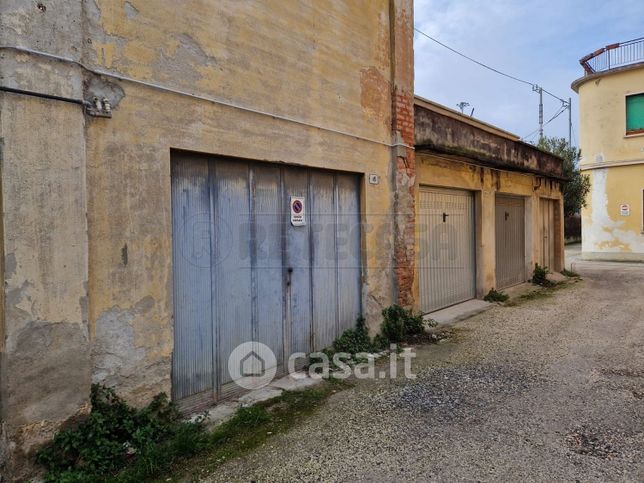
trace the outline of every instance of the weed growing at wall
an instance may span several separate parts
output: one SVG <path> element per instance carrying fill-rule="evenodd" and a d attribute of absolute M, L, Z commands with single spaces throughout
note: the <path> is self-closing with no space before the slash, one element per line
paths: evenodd
<path fill-rule="evenodd" d="M 503 292 L 502 291 L 498 291 L 493 288 L 492 288 L 484 298 L 484 301 L 491 302 L 506 302 L 509 298 L 509 296 Z"/>
<path fill-rule="evenodd" d="M 579 278 L 579 274 L 575 272 L 564 268 L 560 273 L 565 276 L 569 278 Z"/>
<path fill-rule="evenodd" d="M 345 330 L 341 336 L 333 342 L 333 348 L 335 352 L 344 352 L 354 354 L 362 352 L 371 352 L 375 349 L 374 344 L 370 337 L 363 317 L 359 317 L 356 322 L 356 327 L 353 329 Z"/>
<path fill-rule="evenodd" d="M 531 280 L 532 283 L 538 285 L 545 287 L 549 287 L 553 285 L 551 281 L 547 279 L 547 275 L 549 272 L 547 267 L 543 267 L 536 263 Z"/>
<path fill-rule="evenodd" d="M 96 385 L 91 388 L 92 411 L 87 419 L 75 427 L 60 431 L 49 445 L 38 451 L 37 461 L 48 469 L 44 480 L 48 482 L 78 483 L 102 481 L 125 482 L 138 482 L 151 480 L 178 470 L 182 472 L 195 467 L 211 469 L 228 460 L 260 445 L 272 435 L 282 432 L 316 409 L 321 402 L 333 393 L 348 386 L 343 381 L 331 381 L 317 387 L 295 392 L 286 391 L 278 398 L 250 407 L 241 407 L 230 420 L 208 434 L 202 421 L 193 423 L 182 420 L 177 410 L 163 394 L 156 396 L 148 406 L 142 409 L 131 408 L 110 389 Z M 196 459 L 203 459 L 198 465 L 193 464 Z"/>
<path fill-rule="evenodd" d="M 206 438 L 200 424 L 182 421 L 176 408 L 163 393 L 155 397 L 149 405 L 142 409 L 137 409 L 128 405 L 111 389 L 94 384 L 91 389 L 92 410 L 87 419 L 77 426 L 60 431 L 50 444 L 41 449 L 37 454 L 36 460 L 48 469 L 45 481 L 68 482 L 78 482 L 104 480 L 106 475 L 113 474 L 135 458 L 146 462 L 153 468 L 161 453 L 170 463 L 176 458 L 192 455 L 204 447 Z"/>
<path fill-rule="evenodd" d="M 381 326 L 381 333 L 384 338 L 391 343 L 396 343 L 403 342 L 411 336 L 418 335 L 424 331 L 424 324 L 422 314 L 414 314 L 411 309 L 406 309 L 398 305 L 392 305 L 382 311 L 383 319 Z"/>
<path fill-rule="evenodd" d="M 343 381 L 330 380 L 321 385 L 301 391 L 284 391 L 281 396 L 250 407 L 243 407 L 238 410 L 233 418 L 217 427 L 211 434 L 207 434 L 206 448 L 195 457 L 181 460 L 177 463 L 160 468 L 151 473 L 144 461 L 138 461 L 119 474 L 116 482 L 137 482 L 154 479 L 159 480 L 161 475 L 176 474 L 172 481 L 199 481 L 214 469 L 227 461 L 240 456 L 262 445 L 273 436 L 287 431 L 315 411 L 331 395 L 350 386 Z M 163 460 L 159 460 L 163 465 Z"/>
<path fill-rule="evenodd" d="M 424 332 L 425 327 L 430 327 L 436 324 L 432 321 L 424 321 L 421 313 L 414 314 L 411 309 L 406 309 L 398 305 L 393 305 L 382 310 L 383 319 L 380 332 L 372 339 L 369 335 L 363 316 L 358 318 L 354 329 L 345 330 L 342 335 L 333 342 L 332 347 L 325 351 L 328 357 L 337 352 L 343 352 L 351 354 L 376 352 L 389 348 L 390 344 L 404 342 Z"/>

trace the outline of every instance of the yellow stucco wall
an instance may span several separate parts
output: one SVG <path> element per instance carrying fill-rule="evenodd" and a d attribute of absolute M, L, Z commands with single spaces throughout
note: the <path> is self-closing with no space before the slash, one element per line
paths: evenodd
<path fill-rule="evenodd" d="M 260 2 L 229 0 L 151 1 L 98 0 L 85 2 L 60 2 L 42 12 L 29 2 L 10 2 L 0 13 L 3 84 L 26 91 L 70 98 L 67 102 L 4 94 L 0 95 L 3 147 L 2 190 L 3 220 L 5 299 L 3 332 L 7 341 L 0 360 L 14 359 L 13 381 L 8 385 L 3 371 L 2 388 L 18 388 L 1 399 L 0 454 L 6 441 L 15 449 L 49 437 L 61 422 L 86 408 L 90 380 L 114 386 L 130 403 L 143 404 L 160 391 L 170 393 L 173 341 L 171 188 L 170 157 L 173 149 L 354 172 L 363 175 L 361 190 L 363 217 L 363 309 L 372 328 L 379 326 L 381 309 L 394 302 L 396 287 L 394 271 L 382 266 L 394 261 L 394 154 L 392 148 L 392 88 L 409 96 L 413 91 L 412 0 L 335 1 L 331 0 L 268 0 Z M 95 97 L 111 100 L 112 118 L 88 117 L 79 102 Z M 56 372 L 48 398 L 32 387 L 50 372 Z M 32 364 L 27 381 L 20 377 L 19 364 Z M 366 183 L 367 174 L 379 175 L 379 184 Z M 391 41 L 394 30 L 409 42 Z M 392 69 L 392 43 L 399 59 Z M 18 416 L 5 408 L 24 408 Z M 116 80 L 117 75 L 141 81 Z M 106 71 L 115 75 L 98 75 L 93 71 Z M 56 60 L 37 52 L 62 57 Z"/>
<path fill-rule="evenodd" d="M 90 329 L 94 343 L 94 380 L 118 384 L 121 392 L 140 402 L 157 392 L 170 390 L 169 362 L 173 348 L 170 183 L 170 149 L 179 149 L 251 159 L 377 174 L 383 182 L 377 185 L 362 183 L 364 220 L 371 228 L 365 232 L 365 310 L 370 323 L 377 326 L 381 308 L 392 303 L 392 273 L 369 268 L 382 266 L 383 254 L 391 254 L 393 244 L 390 220 L 392 193 L 390 184 L 391 132 L 389 2 L 306 2 L 277 0 L 268 2 L 225 2 L 216 9 L 206 2 L 189 2 L 181 16 L 176 16 L 176 3 L 139 1 L 109 2 L 90 16 L 90 31 L 93 39 L 89 63 L 100 68 L 107 68 L 141 80 L 152 81 L 375 140 L 383 143 L 368 141 L 267 116 L 125 82 L 118 83 L 124 94 L 110 119 L 92 119 L 87 127 Z M 115 343 L 114 334 L 123 334 L 120 343 Z M 127 250 L 127 266 L 123 261 L 122 251 Z"/>
<path fill-rule="evenodd" d="M 587 205 L 582 211 L 582 253 L 584 257 L 591 259 L 644 260 L 644 218 L 642 205 L 644 196 L 644 164 L 625 166 L 616 166 L 609 168 L 599 168 L 583 171 L 590 177 L 591 189 L 587 199 Z M 629 215 L 622 214 L 620 207 L 625 204 L 629 206 Z"/>
<path fill-rule="evenodd" d="M 560 220 L 558 246 L 563 248 L 563 233 L 562 220 L 563 200 L 559 182 L 543 179 L 539 182 L 535 175 L 514 172 L 494 170 L 428 154 L 417 154 L 417 186 L 463 189 L 473 192 L 475 196 L 476 240 L 476 289 L 477 297 L 482 297 L 491 289 L 496 287 L 495 207 L 495 194 L 505 194 L 523 197 L 525 201 L 526 253 L 526 280 L 530 277 L 535 263 L 541 262 L 542 238 L 540 204 L 541 198 L 559 200 Z M 553 272 L 561 270 L 564 262 L 562 250 L 559 247 L 558 265 L 550 268 Z M 416 277 L 415 293 L 419 294 L 419 276 Z"/>
<path fill-rule="evenodd" d="M 607 163 L 644 160 L 644 135 L 626 135 L 626 120 L 625 97 L 629 94 L 644 93 L 644 67 L 636 69 L 621 71 L 610 74 L 600 75 L 582 83 L 578 88 L 579 100 L 579 119 L 581 158 L 581 166 L 590 166 L 600 163 Z"/>
<path fill-rule="evenodd" d="M 582 211 L 582 257 L 589 259 L 644 260 L 644 233 L 642 208 L 644 184 L 644 135 L 627 135 L 625 101 L 626 95 L 644 92 L 644 65 L 636 68 L 625 68 L 594 75 L 579 81 L 578 87 L 580 111 L 580 126 L 581 170 L 590 177 L 592 185 L 587 200 L 587 205 Z M 627 216 L 619 213 L 622 204 L 627 204 L 631 211 Z"/>
<path fill-rule="evenodd" d="M 84 118 L 79 106 L 44 99 L 0 93 L 0 116 L 2 223 L 3 306 L 0 351 L 0 474 L 13 481 L 5 471 L 20 465 L 26 454 L 36 449 L 51 437 L 60 421 L 86 410 L 91 371 L 87 316 L 87 234 L 84 151 Z M 70 131 L 60 136 L 59 126 L 64 126 Z"/>

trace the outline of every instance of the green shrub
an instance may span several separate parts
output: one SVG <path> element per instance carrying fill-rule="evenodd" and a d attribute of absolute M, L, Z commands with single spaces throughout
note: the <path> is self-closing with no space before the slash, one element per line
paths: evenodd
<path fill-rule="evenodd" d="M 341 336 L 333 342 L 333 349 L 337 352 L 344 352 L 354 354 L 361 352 L 372 352 L 374 349 L 374 345 L 371 340 L 363 317 L 359 317 L 357 320 L 355 329 L 351 329 L 345 330 Z"/>
<path fill-rule="evenodd" d="M 424 324 L 422 314 L 414 314 L 411 309 L 406 309 L 398 305 L 393 305 L 382 310 L 383 320 L 381 327 L 381 333 L 385 340 L 392 343 L 398 343 L 404 341 L 410 336 L 422 333 L 424 329 Z"/>
<path fill-rule="evenodd" d="M 389 349 L 390 343 L 388 339 L 381 334 L 379 333 L 374 336 L 372 343 L 374 350 L 382 351 L 383 350 Z"/>
<path fill-rule="evenodd" d="M 162 459 L 171 463 L 175 457 L 193 454 L 205 444 L 205 436 L 201 424 L 182 422 L 178 411 L 165 394 L 159 394 L 144 409 L 137 409 L 128 405 L 111 389 L 94 384 L 91 389 L 92 410 L 88 417 L 76 426 L 60 431 L 51 442 L 37 453 L 36 461 L 47 468 L 46 481 L 93 481 L 105 479 L 107 475 L 114 474 L 135 458 L 157 461 L 159 452 L 163 453 Z"/>
<path fill-rule="evenodd" d="M 547 267 L 542 267 L 536 262 L 531 281 L 534 284 L 546 287 L 552 286 L 552 282 L 546 278 L 549 272 Z"/>
<path fill-rule="evenodd" d="M 491 302 L 504 302 L 508 300 L 509 296 L 503 292 L 501 291 L 496 291 L 493 287 L 484 298 L 484 301 Z"/>

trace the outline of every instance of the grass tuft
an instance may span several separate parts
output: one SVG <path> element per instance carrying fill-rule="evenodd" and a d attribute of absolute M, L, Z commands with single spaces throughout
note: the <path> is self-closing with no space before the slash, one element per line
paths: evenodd
<path fill-rule="evenodd" d="M 579 274 L 573 271 L 564 268 L 560 273 L 565 276 L 571 278 L 579 278 Z"/>

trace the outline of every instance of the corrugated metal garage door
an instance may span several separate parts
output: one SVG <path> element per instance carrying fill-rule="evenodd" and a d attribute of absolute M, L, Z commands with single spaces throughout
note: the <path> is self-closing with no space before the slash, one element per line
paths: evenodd
<path fill-rule="evenodd" d="M 525 261 L 525 213 L 524 202 L 523 198 L 497 195 L 496 200 L 495 232 L 496 242 L 496 274 L 497 288 L 501 289 L 524 282 L 526 278 Z"/>
<path fill-rule="evenodd" d="M 231 351 L 242 342 L 258 341 L 268 345 L 275 353 L 279 373 L 284 373 L 289 355 L 294 352 L 309 352 L 327 347 L 344 329 L 353 327 L 361 311 L 361 279 L 359 179 L 356 175 L 186 154 L 172 154 L 172 188 L 175 348 L 173 356 L 173 399 L 183 401 L 183 407 L 194 407 L 226 396 L 238 390 L 228 374 L 227 363 Z M 305 226 L 293 226 L 290 221 L 289 199 L 298 195 L 305 199 Z"/>
<path fill-rule="evenodd" d="M 420 281 L 421 309 L 426 313 L 470 299 L 475 298 L 475 232 L 473 195 L 468 191 L 421 188 L 420 192 L 419 225 L 420 247 L 418 257 L 418 262 Z"/>

